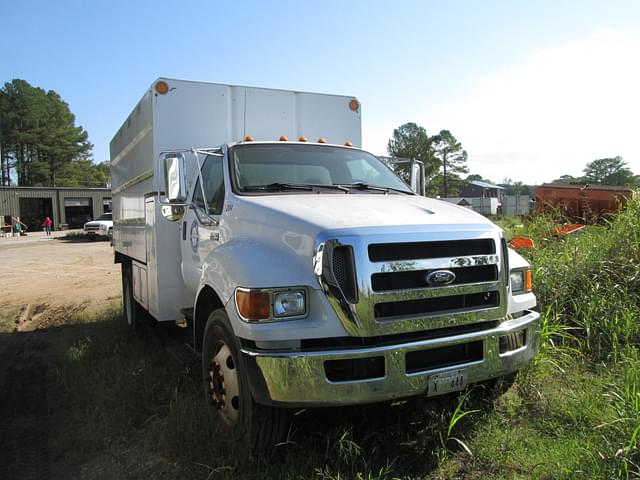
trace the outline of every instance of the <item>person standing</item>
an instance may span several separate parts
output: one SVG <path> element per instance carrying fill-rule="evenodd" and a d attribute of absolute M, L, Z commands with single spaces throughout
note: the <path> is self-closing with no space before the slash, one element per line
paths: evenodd
<path fill-rule="evenodd" d="M 14 225 L 14 227 L 15 235 L 20 236 L 24 235 L 23 225 L 25 225 L 20 221 L 20 217 L 16 217 L 13 219 Z"/>
<path fill-rule="evenodd" d="M 50 236 L 51 234 L 52 220 L 48 216 L 44 219 L 43 223 L 44 229 L 46 233 L 47 236 Z"/>

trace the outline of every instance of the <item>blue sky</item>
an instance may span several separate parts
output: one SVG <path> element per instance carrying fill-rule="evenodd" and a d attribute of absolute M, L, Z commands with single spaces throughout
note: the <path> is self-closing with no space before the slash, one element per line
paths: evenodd
<path fill-rule="evenodd" d="M 19 77 L 38 87 L 55 90 L 68 102 L 78 121 L 89 133 L 96 162 L 108 159 L 108 142 L 153 79 L 162 76 L 227 83 L 354 95 L 362 102 L 364 148 L 376 154 L 383 153 L 395 127 L 411 120 L 425 127 L 430 135 L 448 128 L 469 152 L 469 169 L 497 182 L 507 177 L 527 183 L 542 183 L 565 173 L 579 175 L 587 162 L 603 156 L 622 155 L 636 173 L 640 173 L 640 148 L 636 139 L 640 106 L 640 2 L 634 1 L 437 1 L 247 2 L 239 1 L 54 1 L 0 2 L 3 31 L 0 83 Z"/>

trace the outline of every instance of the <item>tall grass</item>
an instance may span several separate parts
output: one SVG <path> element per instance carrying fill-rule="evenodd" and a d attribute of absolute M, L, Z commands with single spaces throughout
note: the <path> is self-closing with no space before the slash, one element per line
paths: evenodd
<path fill-rule="evenodd" d="M 564 355 L 575 356 L 584 355 L 593 362 L 605 362 L 612 371 L 621 368 L 624 373 L 609 389 L 605 396 L 615 411 L 615 419 L 597 426 L 608 448 L 596 455 L 591 452 L 594 462 L 608 474 L 621 478 L 640 477 L 640 454 L 638 450 L 640 437 L 640 354 L 638 350 L 640 339 L 640 200 L 629 202 L 625 211 L 597 226 L 590 226 L 578 234 L 560 238 L 553 235 L 557 219 L 552 216 L 542 216 L 527 225 L 527 234 L 536 240 L 537 248 L 525 253 L 534 267 L 536 291 L 542 314 L 542 350 L 540 360 L 560 358 Z"/>
<path fill-rule="evenodd" d="M 556 220 L 550 216 L 541 216 L 527 226 L 526 233 L 536 241 L 537 247 L 525 254 L 533 264 L 536 290 L 539 303 L 547 318 L 564 329 L 570 328 L 574 339 L 578 339 L 581 350 L 595 359 L 618 359 L 621 351 L 629 345 L 636 345 L 640 339 L 640 274 L 640 201 L 629 202 L 626 210 L 612 219 L 599 226 L 590 226 L 583 232 L 562 238 L 555 237 L 553 233 Z M 566 344 L 566 337 L 560 341 Z"/>

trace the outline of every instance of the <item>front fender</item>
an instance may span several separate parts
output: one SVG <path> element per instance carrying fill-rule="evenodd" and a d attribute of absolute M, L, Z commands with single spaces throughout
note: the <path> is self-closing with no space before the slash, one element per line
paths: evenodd
<path fill-rule="evenodd" d="M 306 249 L 299 249 L 299 254 L 284 243 L 280 245 L 270 244 L 254 238 L 243 237 L 231 240 L 210 252 L 204 260 L 199 291 L 207 285 L 215 291 L 224 305 L 231 322 L 235 334 L 242 338 L 258 341 L 269 341 L 342 336 L 346 334 L 327 299 L 321 291 L 312 267 L 312 257 L 306 254 Z M 305 318 L 268 323 L 248 323 L 239 318 L 235 305 L 234 294 L 236 287 L 259 288 L 306 287 L 308 294 L 309 315 Z"/>
<path fill-rule="evenodd" d="M 238 238 L 228 242 L 213 250 L 205 257 L 202 270 L 201 287 L 206 284 L 210 285 L 226 302 L 231 298 L 236 287 L 263 288 L 294 286 L 306 286 L 310 288 L 319 288 L 312 270 L 312 257 L 293 254 L 291 250 L 275 245 L 262 242 L 252 238 Z"/>

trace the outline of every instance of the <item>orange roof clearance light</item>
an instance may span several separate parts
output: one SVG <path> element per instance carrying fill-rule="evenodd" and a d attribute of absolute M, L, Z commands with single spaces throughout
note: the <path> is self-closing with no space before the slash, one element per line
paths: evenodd
<path fill-rule="evenodd" d="M 250 142 L 254 141 L 253 137 L 251 135 L 247 135 L 244 137 L 244 141 L 246 142 Z"/>
<path fill-rule="evenodd" d="M 350 100 L 349 105 L 350 110 L 357 112 L 360 106 L 360 105 L 358 101 L 359 100 L 354 99 Z"/>
<path fill-rule="evenodd" d="M 288 137 L 286 135 L 282 135 L 279 137 L 279 141 L 288 141 Z"/>
<path fill-rule="evenodd" d="M 240 315 L 247 320 L 261 320 L 268 319 L 270 315 L 270 300 L 269 293 L 263 291 L 237 288 L 236 293 L 236 302 Z"/>
<path fill-rule="evenodd" d="M 306 142 L 308 141 L 306 137 L 304 136 L 300 136 L 298 139 L 299 142 Z"/>
<path fill-rule="evenodd" d="M 350 141 L 346 141 L 344 144 L 344 146 L 351 147 L 353 146 L 352 142 Z"/>
<path fill-rule="evenodd" d="M 169 85 L 164 81 L 158 81 L 155 85 L 155 91 L 159 94 L 163 95 L 169 92 Z"/>
<path fill-rule="evenodd" d="M 317 143 L 321 143 L 322 144 L 326 143 L 326 142 L 325 138 L 321 137 L 317 140 Z"/>

